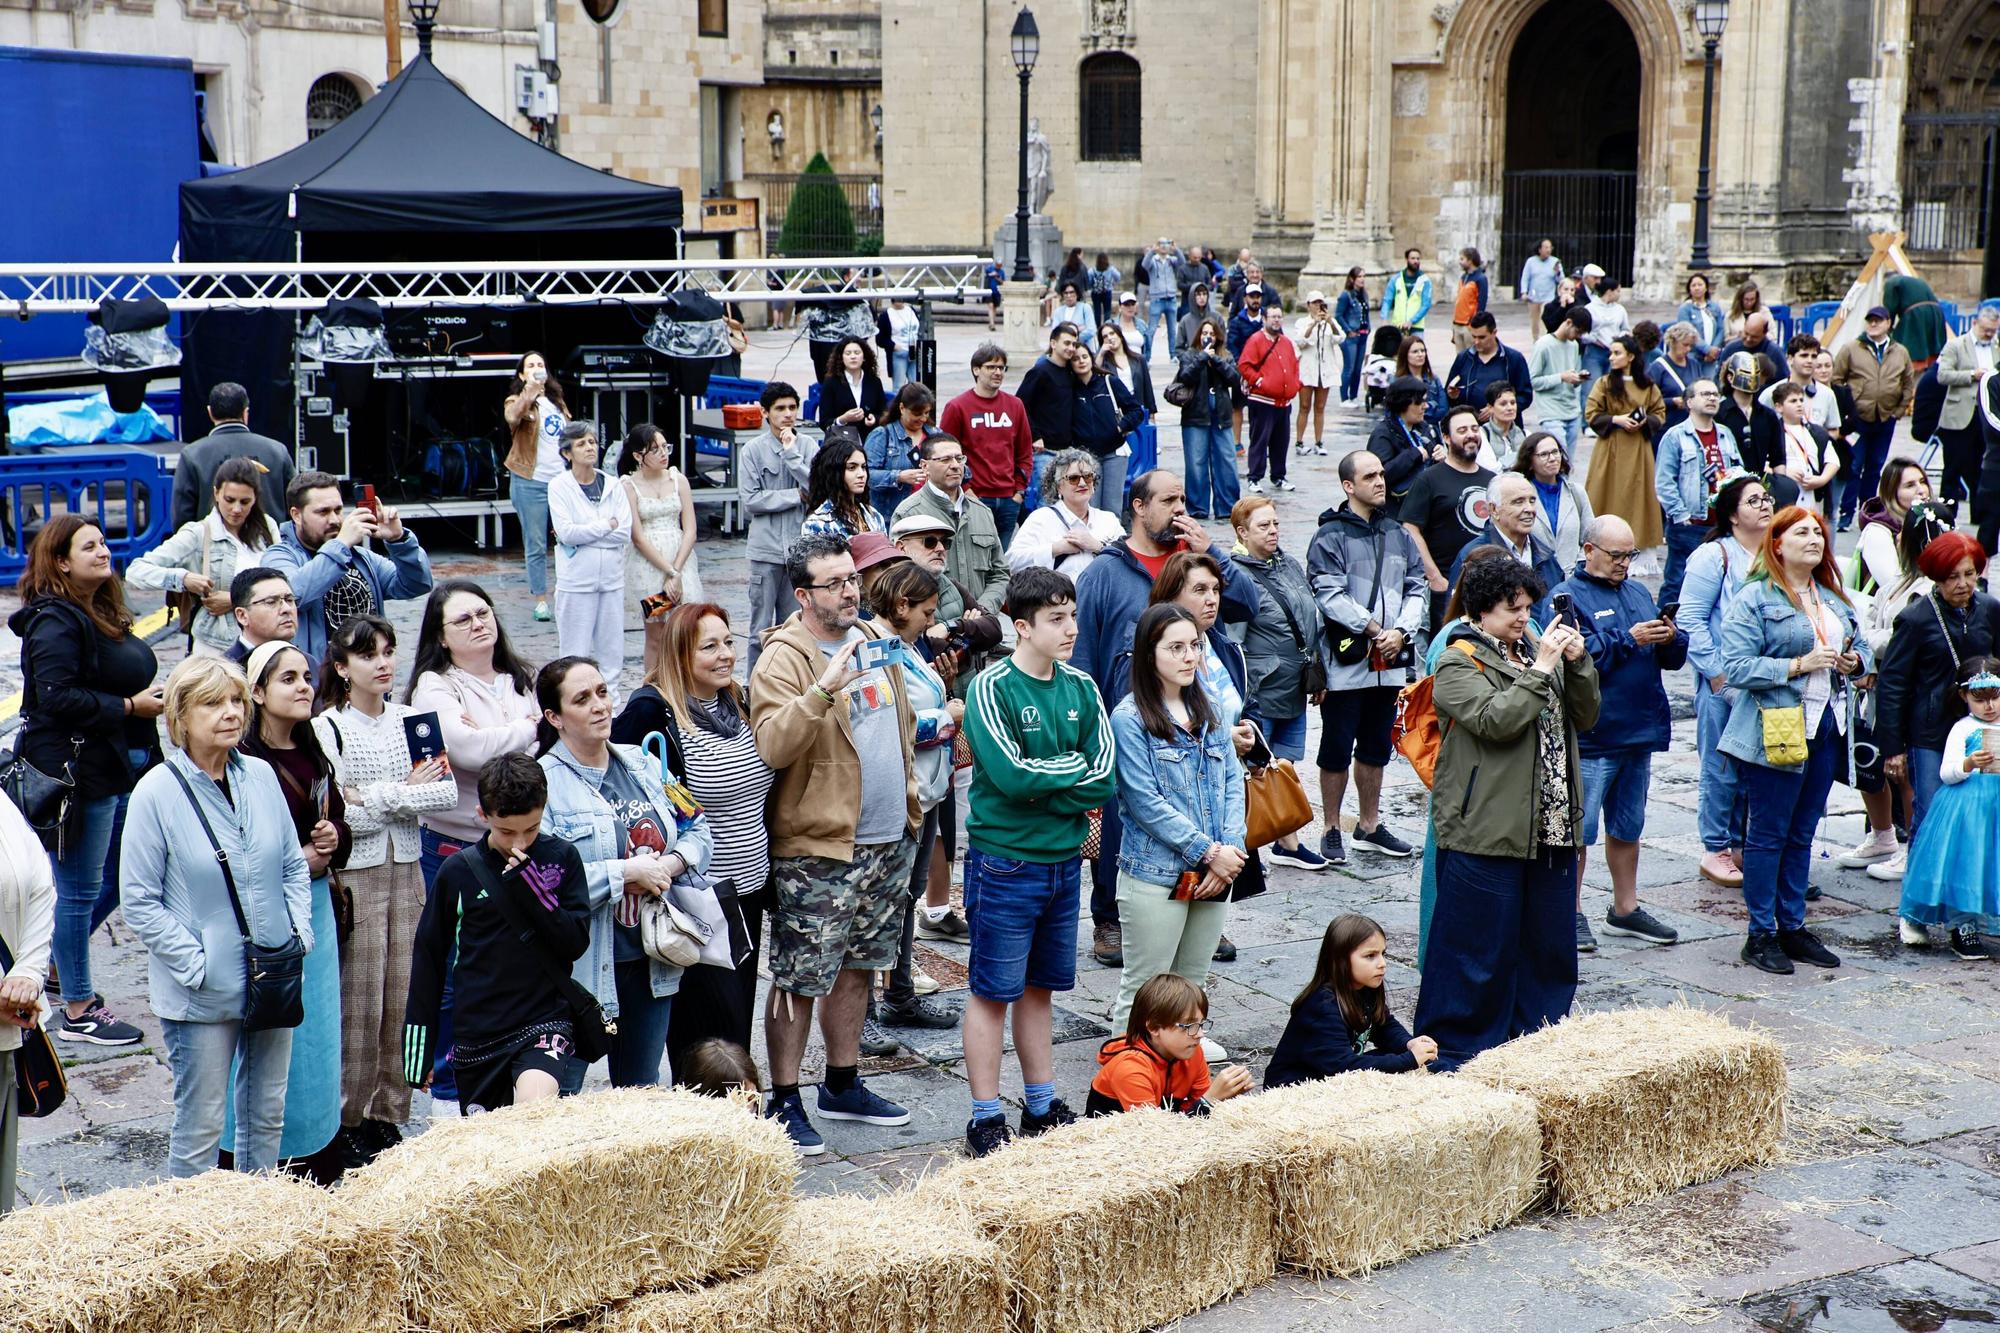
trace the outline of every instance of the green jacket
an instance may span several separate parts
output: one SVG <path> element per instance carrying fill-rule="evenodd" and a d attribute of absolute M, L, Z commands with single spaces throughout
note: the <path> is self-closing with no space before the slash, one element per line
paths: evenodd
<path fill-rule="evenodd" d="M 1009 658 L 980 673 L 969 689 L 963 727 L 973 754 L 970 813 L 966 827 L 967 843 L 985 854 L 1041 864 L 1059 864 L 1077 856 L 1087 833 L 1086 813 L 1113 800 L 1117 789 L 1113 732 L 1092 678 L 1065 663 L 1057 663 L 1051 680 L 1041 681 L 1019 669 Z"/>
<path fill-rule="evenodd" d="M 1581 847 L 1583 796 L 1576 736 L 1597 723 L 1600 699 L 1597 672 L 1589 654 L 1563 664 L 1561 678 L 1505 661 L 1486 639 L 1468 625 L 1455 628 L 1435 674 L 1433 699 L 1442 734 L 1433 787 L 1433 820 L 1438 848 L 1480 855 L 1528 858 L 1537 846 L 1538 802 L 1536 720 L 1547 704 L 1559 698 L 1565 711 L 1573 846 Z M 1527 640 L 1531 650 L 1538 639 L 1531 628 Z M 1462 641 L 1471 645 L 1472 657 L 1456 645 Z"/>
<path fill-rule="evenodd" d="M 945 572 L 971 592 L 973 599 L 990 613 L 1000 614 L 1011 574 L 991 510 L 968 490 L 961 490 L 961 502 L 956 512 L 936 488 L 927 483 L 899 504 L 890 522 L 916 514 L 932 515 L 953 525 L 955 537 L 946 559 Z"/>

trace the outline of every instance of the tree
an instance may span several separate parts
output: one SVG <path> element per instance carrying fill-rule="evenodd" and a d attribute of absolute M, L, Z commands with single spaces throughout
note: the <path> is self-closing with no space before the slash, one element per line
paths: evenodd
<path fill-rule="evenodd" d="M 805 258 L 822 256 L 843 257 L 858 254 L 855 219 L 840 182 L 823 154 L 816 153 L 797 179 L 781 230 L 778 247 L 786 257 Z"/>

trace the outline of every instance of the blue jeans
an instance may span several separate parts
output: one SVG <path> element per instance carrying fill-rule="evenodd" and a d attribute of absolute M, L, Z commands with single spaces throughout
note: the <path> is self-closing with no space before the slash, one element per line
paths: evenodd
<path fill-rule="evenodd" d="M 1116 895 L 1119 850 L 1122 839 L 1122 823 L 1118 814 L 1118 802 L 1113 799 L 1107 801 L 1102 810 L 1100 837 L 1100 856 L 1091 862 L 1090 870 L 1092 881 L 1090 909 L 1094 926 L 1119 926 L 1120 918 Z"/>
<path fill-rule="evenodd" d="M 1022 503 L 1010 497 L 996 498 L 980 498 L 992 514 L 1003 550 L 1010 546 L 1020 521 L 1023 509 Z"/>
<path fill-rule="evenodd" d="M 1913 808 L 1910 813 L 1908 833 L 1913 837 L 1924 816 L 1942 784 L 1941 773 L 1943 751 L 1913 747 L 1907 751 L 1907 765 L 1912 791 Z"/>
<path fill-rule="evenodd" d="M 1176 319 L 1177 297 L 1149 298 L 1148 309 L 1149 321 L 1144 334 L 1142 352 L 1145 359 L 1150 360 L 1153 341 L 1156 332 L 1163 333 L 1170 353 L 1178 352 Z"/>
<path fill-rule="evenodd" d="M 544 599 L 548 591 L 548 560 L 550 525 L 547 483 L 528 480 L 515 476 L 510 479 L 510 499 L 521 525 L 527 578 L 531 594 L 538 600 Z"/>
<path fill-rule="evenodd" d="M 235 1076 L 234 1098 L 238 1113 L 235 1145 L 235 1169 L 244 1172 L 267 1171 L 277 1167 L 283 1131 L 285 1098 L 293 1033 L 292 1028 L 244 1033 L 241 1021 L 195 1022 L 162 1019 L 162 1027 L 174 1089 L 174 1117 L 170 1135 L 169 1174 L 173 1178 L 191 1177 L 216 1168 L 233 1060 L 240 1051 L 242 1059 Z"/>
<path fill-rule="evenodd" d="M 654 997 L 651 990 L 650 961 L 644 957 L 614 963 L 614 978 L 618 1003 L 617 1034 L 612 1040 L 608 1061 L 609 1078 L 614 1087 L 658 1086 L 674 997 Z M 560 1087 L 563 1096 L 579 1093 L 590 1065 L 573 1056 L 567 1059 Z"/>
<path fill-rule="evenodd" d="M 897 389 L 908 383 L 916 382 L 914 350 L 894 350 L 891 354 L 892 388 Z"/>
<path fill-rule="evenodd" d="M 1596 381 L 1609 371 L 1608 349 L 1586 341 L 1580 348 L 1581 368 L 1586 378 L 1576 386 L 1579 404 L 1587 403 L 1589 392 Z"/>
<path fill-rule="evenodd" d="M 128 796 L 114 795 L 77 803 L 67 837 L 66 854 L 53 863 L 57 899 L 53 952 L 65 1003 L 88 1001 L 94 996 L 89 949 L 92 935 L 119 903 L 119 887 L 114 873 L 107 876 L 107 863 L 122 831 Z"/>
<path fill-rule="evenodd" d="M 1691 555 L 1702 544 L 1711 529 L 1706 525 L 1696 525 L 1683 522 L 1670 522 L 1666 528 L 1667 559 L 1656 603 L 1662 605 L 1677 600 L 1684 582 L 1686 566 Z"/>
<path fill-rule="evenodd" d="M 1805 894 L 1810 880 L 1812 841 L 1823 815 L 1834 776 L 1836 752 L 1845 747 L 1829 709 L 1821 718 L 1817 733 L 1809 743 L 1807 761 L 1798 771 L 1782 770 L 1752 763 L 1739 764 L 1740 785 L 1749 813 L 1745 839 L 1743 891 L 1752 933 L 1800 929 L 1805 924 Z"/>
<path fill-rule="evenodd" d="M 1585 808 L 1582 835 L 1587 846 L 1596 846 L 1601 816 L 1604 835 L 1611 840 L 1636 844 L 1643 834 L 1650 781 L 1651 751 L 1629 751 L 1618 754 L 1580 757 Z"/>
<path fill-rule="evenodd" d="M 964 870 L 964 909 L 970 932 L 968 987 L 977 998 L 1004 1004 L 1019 1000 L 1028 986 L 1055 992 L 1074 989 L 1081 858 L 1050 864 L 990 855 L 968 846 Z"/>
<path fill-rule="evenodd" d="M 1858 419 L 1853 424 L 1857 437 L 1852 449 L 1853 478 L 1843 494 L 1839 510 L 1840 518 L 1852 519 L 1861 501 L 1875 495 L 1878 489 L 1881 471 L 1886 463 L 1895 433 L 1896 419 L 1892 417 L 1886 421 L 1874 422 Z"/>
<path fill-rule="evenodd" d="M 1743 816 L 1739 787 L 1740 767 L 1736 759 L 1721 752 L 1719 746 L 1731 710 L 1724 697 L 1712 691 L 1707 678 L 1696 671 L 1696 713 L 1700 769 L 1698 799 L 1698 829 L 1704 852 L 1723 852 L 1743 845 Z"/>
<path fill-rule="evenodd" d="M 1582 422 L 1580 417 L 1565 419 L 1538 419 L 1535 424 L 1537 429 L 1551 433 L 1563 441 L 1566 454 L 1573 456 L 1576 444 L 1581 434 Z"/>
<path fill-rule="evenodd" d="M 1425 964 L 1415 1016 L 1415 1030 L 1437 1040 L 1442 1073 L 1490 1048 L 1564 1018 L 1571 1008 L 1578 977 L 1574 923 L 1576 852 L 1572 849 L 1544 849 L 1529 859 L 1479 855 L 1440 848 L 1437 853 L 1437 896 L 1424 949 Z"/>
<path fill-rule="evenodd" d="M 431 1090 L 433 1097 L 449 1101 L 457 1100 L 455 1072 L 448 1059 L 453 1042 L 453 972 L 456 948 L 448 962 L 439 1004 L 437 1041 Z M 428 895 L 443 863 L 462 846 L 457 840 L 438 833 L 427 827 L 420 827 L 420 868 Z"/>
<path fill-rule="evenodd" d="M 1340 401 L 1345 402 L 1352 401 L 1360 395 L 1360 377 L 1366 357 L 1366 335 L 1348 337 L 1343 340 L 1342 347 L 1343 364 L 1340 386 Z"/>
<path fill-rule="evenodd" d="M 1292 760 L 1295 764 L 1303 761 L 1308 722 L 1308 709 L 1304 709 L 1296 716 L 1272 721 L 1252 711 L 1245 716 L 1259 727 L 1276 758 Z"/>
<path fill-rule="evenodd" d="M 1229 514 L 1240 497 L 1233 432 L 1227 427 L 1182 425 L 1182 438 L 1188 513 L 1198 518 L 1223 518 Z"/>

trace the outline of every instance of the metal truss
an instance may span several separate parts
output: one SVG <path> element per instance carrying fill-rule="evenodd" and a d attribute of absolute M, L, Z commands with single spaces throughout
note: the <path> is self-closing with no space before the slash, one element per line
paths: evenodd
<path fill-rule="evenodd" d="M 732 303 L 811 302 L 848 296 L 935 302 L 985 299 L 983 256 L 725 261 L 512 261 L 470 264 L 388 263 L 368 265 L 275 264 L 76 264 L 0 265 L 0 315 L 24 319 L 40 314 L 87 313 L 105 299 L 159 298 L 172 311 L 319 311 L 329 300 L 367 298 L 384 307 L 657 304 L 684 290 L 697 289 Z"/>

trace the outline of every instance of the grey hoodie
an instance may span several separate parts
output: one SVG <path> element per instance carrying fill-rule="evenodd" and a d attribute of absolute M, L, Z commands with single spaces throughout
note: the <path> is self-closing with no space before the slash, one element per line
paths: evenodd
<path fill-rule="evenodd" d="M 1382 627 L 1402 630 L 1411 641 L 1427 621 L 1430 597 L 1422 561 L 1408 532 L 1381 508 L 1367 521 L 1344 503 L 1316 533 L 1309 549 L 1307 564 L 1312 590 L 1334 642 L 1364 628 L 1371 619 Z M 1399 688 L 1415 676 L 1412 667 L 1401 666 L 1379 672 L 1370 669 L 1367 659 L 1353 665 L 1341 664 L 1330 653 L 1325 663 L 1330 693 L 1376 687 Z"/>
<path fill-rule="evenodd" d="M 804 495 L 810 483 L 810 467 L 817 448 L 815 441 L 801 430 L 794 431 L 794 454 L 787 456 L 774 435 L 768 429 L 745 443 L 738 463 L 742 504 L 749 517 L 747 556 L 748 560 L 782 565 L 788 548 L 800 536 L 805 516 Z"/>

